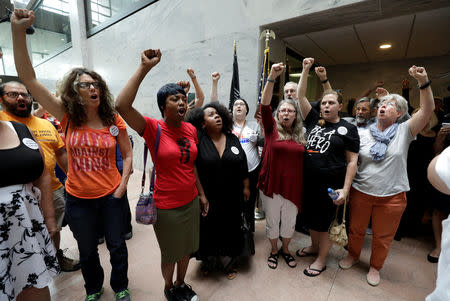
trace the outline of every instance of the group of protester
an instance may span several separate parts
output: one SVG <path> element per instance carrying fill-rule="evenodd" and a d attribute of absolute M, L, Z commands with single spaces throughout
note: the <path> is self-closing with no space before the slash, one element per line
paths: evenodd
<path fill-rule="evenodd" d="M 82 68 L 74 68 L 59 82 L 56 97 L 37 80 L 27 51 L 25 31 L 34 21 L 34 12 L 16 9 L 11 19 L 15 64 L 21 83 L 8 83 L 1 86 L 3 112 L 0 116 L 0 147 L 2 166 L 0 213 L 2 217 L 0 249 L 2 253 L 0 264 L 1 293 L 11 300 L 50 300 L 47 284 L 59 271 L 61 262 L 67 260 L 59 249 L 59 233 L 64 215 L 78 245 L 87 301 L 97 300 L 102 295 L 104 276 L 97 249 L 99 231 L 104 235 L 112 267 L 110 281 L 116 300 L 131 300 L 128 284 L 128 254 L 124 234 L 124 223 L 112 223 L 111 220 L 126 220 L 124 206 L 128 181 L 132 171 L 132 150 L 125 123 L 143 137 L 150 151 L 156 173 L 154 200 L 157 208 L 157 221 L 154 227 L 161 253 L 161 271 L 165 282 L 164 293 L 168 300 L 198 300 L 198 296 L 184 280 L 191 256 L 202 261 L 201 270 L 204 276 L 217 269 L 223 270 L 230 281 L 237 276 L 237 260 L 246 244 L 242 228 L 245 223 L 254 232 L 254 206 L 259 193 L 266 215 L 266 232 L 271 248 L 267 261 L 269 269 L 277 269 L 279 255 L 291 269 L 298 265 L 289 250 L 299 212 L 311 236 L 311 244 L 295 251 L 297 257 L 313 256 L 316 260 L 303 271 L 306 276 L 315 277 L 325 271 L 327 256 L 333 244 L 328 235 L 328 229 L 335 216 L 337 207 L 348 201 L 350 212 L 348 255 L 338 263 L 342 269 L 349 269 L 358 262 L 365 234 L 370 220 L 373 233 L 372 250 L 367 282 L 375 287 L 380 281 L 379 271 L 382 267 L 406 206 L 406 193 L 409 189 L 407 170 L 408 149 L 415 136 L 425 130 L 435 107 L 429 79 L 424 68 L 412 66 L 408 73 L 417 81 L 420 91 L 420 106 L 410 119 L 398 123 L 408 112 L 408 102 L 401 96 L 377 88 L 379 102 L 375 120 L 367 119 L 366 99 L 356 103 L 356 118 L 350 123 L 339 116 L 344 102 L 341 94 L 332 90 L 324 67 L 316 67 L 315 72 L 323 84 L 324 92 L 319 102 L 312 106 L 306 97 L 308 73 L 315 63 L 313 58 L 303 59 L 303 71 L 298 84 L 290 82 L 285 85 L 285 98 L 278 103 L 274 111 L 271 104 L 275 82 L 285 69 L 283 63 L 273 64 L 261 100 L 259 125 L 245 120 L 250 108 L 244 99 L 233 100 L 230 111 L 218 102 L 217 87 L 220 73 L 212 73 L 211 102 L 203 105 L 204 96 L 193 69 L 187 69 L 198 98 L 188 105 L 189 82 L 169 83 L 160 88 L 157 94 L 157 104 L 163 119 L 144 117 L 133 105 L 140 85 L 152 68 L 161 61 L 161 50 L 142 51 L 140 65 L 114 101 L 106 83 L 96 72 Z M 30 115 L 31 96 L 61 123 L 66 149 L 55 128 Z M 67 175 L 64 198 L 62 185 L 54 176 L 56 160 Z M 117 145 L 123 159 L 122 173 L 116 166 L 116 149 Z M 52 153 L 41 140 L 53 132 Z M 338 195 L 334 200 L 329 197 L 328 188 L 334 189 Z M 56 205 L 62 203 L 66 207 L 56 216 Z M 27 122 L 29 118 L 41 124 L 35 126 Z M 51 191 L 63 200 L 57 202 Z M 51 185 L 49 173 L 54 177 Z"/>

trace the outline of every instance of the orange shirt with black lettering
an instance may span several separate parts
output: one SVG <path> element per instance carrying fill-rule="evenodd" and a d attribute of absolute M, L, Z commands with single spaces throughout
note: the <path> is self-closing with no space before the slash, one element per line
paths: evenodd
<path fill-rule="evenodd" d="M 121 177 L 116 166 L 116 152 L 117 136 L 120 131 L 126 130 L 126 126 L 122 118 L 116 113 L 114 125 L 100 129 L 94 129 L 84 126 L 76 127 L 68 121 L 66 114 L 60 124 L 64 130 L 67 128 L 67 134 L 65 138 L 68 161 L 68 169 L 66 185 L 66 189 L 68 193 L 78 198 L 87 199 L 95 199 L 105 196 L 114 192 L 121 182 Z"/>

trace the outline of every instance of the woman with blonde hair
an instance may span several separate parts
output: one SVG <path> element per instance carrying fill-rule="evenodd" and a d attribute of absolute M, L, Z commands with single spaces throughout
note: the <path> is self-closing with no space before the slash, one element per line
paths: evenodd
<path fill-rule="evenodd" d="M 343 204 L 348 195 L 353 178 L 356 172 L 359 147 L 359 138 L 357 128 L 339 117 L 339 112 L 342 108 L 342 95 L 332 90 L 325 91 L 320 102 L 320 112 L 316 111 L 311 105 L 305 96 L 307 87 L 307 77 L 314 62 L 314 58 L 305 58 L 303 62 L 303 70 L 298 87 L 298 99 L 308 136 L 307 140 L 304 172 L 308 175 L 304 179 L 304 184 L 305 189 L 303 207 L 303 214 L 306 226 L 310 229 L 311 239 L 311 245 L 296 252 L 298 257 L 317 256 L 313 263 L 303 271 L 306 276 L 313 277 L 320 275 L 326 268 L 326 258 L 333 243 L 328 237 L 328 230 L 336 213 L 336 206 Z M 328 188 L 334 189 L 339 195 L 337 199 L 333 200 L 328 196 Z M 320 78 L 327 71 L 322 67 L 317 67 L 315 71 Z M 325 76 L 321 83 L 329 81 Z"/>
<path fill-rule="evenodd" d="M 262 164 L 258 182 L 258 186 L 266 216 L 266 233 L 271 245 L 271 252 L 268 258 L 268 267 L 274 270 L 278 264 L 278 258 L 280 254 L 290 268 L 296 268 L 296 263 L 288 248 L 295 230 L 296 216 L 301 207 L 303 187 L 302 185 L 304 144 L 306 143 L 303 132 L 303 127 L 300 115 L 300 111 L 295 101 L 291 99 L 287 99 L 280 101 L 273 118 L 272 109 L 270 105 L 273 93 L 274 82 L 285 69 L 283 63 L 273 64 L 263 92 L 261 106 L 262 123 L 264 128 L 265 140 L 262 156 Z M 278 240 L 280 236 L 282 241 L 282 248 L 278 250 Z"/>

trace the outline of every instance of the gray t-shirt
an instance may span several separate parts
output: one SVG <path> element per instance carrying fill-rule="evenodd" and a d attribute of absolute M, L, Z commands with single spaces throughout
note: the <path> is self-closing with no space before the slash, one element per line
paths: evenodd
<path fill-rule="evenodd" d="M 412 136 L 409 127 L 409 121 L 399 124 L 396 134 L 389 144 L 387 149 L 385 158 L 380 161 L 373 161 L 370 152 L 371 146 L 375 143 L 375 139 L 371 135 L 369 128 L 360 130 L 359 132 L 360 138 L 360 147 L 358 161 L 358 167 L 357 172 L 354 178 L 352 186 L 356 189 L 364 193 L 375 196 L 391 196 L 406 191 L 410 190 L 407 174 L 407 158 L 409 145 L 416 138 Z"/>

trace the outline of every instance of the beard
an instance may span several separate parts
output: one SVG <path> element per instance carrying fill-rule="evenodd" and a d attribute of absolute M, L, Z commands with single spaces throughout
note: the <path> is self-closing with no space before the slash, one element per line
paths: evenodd
<path fill-rule="evenodd" d="M 8 112 L 16 116 L 21 117 L 28 117 L 31 115 L 32 107 L 32 102 L 24 102 L 25 106 L 26 106 L 26 110 L 19 110 L 18 107 L 18 103 L 11 104 L 6 101 L 3 101 L 2 103 L 2 107 Z"/>
<path fill-rule="evenodd" d="M 368 117 L 367 119 L 363 117 L 358 117 L 358 116 L 354 119 L 356 119 L 357 123 L 361 124 L 362 123 L 368 123 L 366 122 L 370 119 Z"/>

